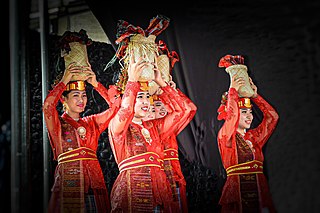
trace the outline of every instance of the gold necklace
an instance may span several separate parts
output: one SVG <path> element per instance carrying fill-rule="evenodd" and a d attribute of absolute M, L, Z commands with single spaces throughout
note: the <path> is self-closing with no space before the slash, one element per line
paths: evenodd
<path fill-rule="evenodd" d="M 146 142 L 150 145 L 151 145 L 152 140 L 149 130 L 145 128 L 142 124 L 142 121 L 138 122 L 140 121 L 136 121 L 132 120 L 132 122 L 139 125 L 142 129 L 141 128 L 141 133 L 143 136 Z"/>

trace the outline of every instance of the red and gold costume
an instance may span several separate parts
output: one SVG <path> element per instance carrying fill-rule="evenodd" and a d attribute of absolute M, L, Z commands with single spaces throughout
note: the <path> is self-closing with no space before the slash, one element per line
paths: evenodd
<path fill-rule="evenodd" d="M 60 81 L 48 95 L 44 102 L 43 108 L 44 116 L 54 157 L 58 162 L 55 172 L 54 184 L 52 188 L 52 193 L 49 206 L 49 212 L 85 212 L 85 206 L 86 202 L 85 194 L 89 192 L 93 192 L 96 204 L 97 212 L 110 212 L 110 203 L 106 186 L 104 181 L 104 177 L 98 160 L 96 154 L 99 136 L 107 127 L 111 118 L 119 108 L 120 100 L 113 97 L 117 92 L 114 86 L 110 87 L 108 91 L 103 85 L 99 83 L 95 90 L 106 100 L 109 105 L 109 109 L 97 114 L 84 117 L 76 121 L 65 113 L 60 117 L 56 108 L 59 100 L 66 87 L 64 83 Z M 85 132 L 82 131 L 84 126 Z"/>
<path fill-rule="evenodd" d="M 195 104 L 178 89 L 177 90 L 179 95 L 183 98 L 185 102 L 184 102 L 182 107 L 185 107 L 185 112 L 186 112 L 179 122 L 179 126 L 176 126 L 176 129 L 172 135 L 171 135 L 163 142 L 165 147 L 164 154 L 164 166 L 165 172 L 169 181 L 173 196 L 174 203 L 173 208 L 177 208 L 180 209 L 179 212 L 188 212 L 188 208 L 186 190 L 186 182 L 183 175 L 179 159 L 178 150 L 178 143 L 176 138 L 179 133 L 188 125 L 193 118 L 196 112 L 197 108 Z M 166 108 L 170 111 L 172 107 L 166 105 Z"/>
<path fill-rule="evenodd" d="M 171 208 L 172 202 L 172 193 L 163 167 L 164 153 L 164 145 L 162 141 L 174 133 L 174 130 L 180 125 L 180 121 L 183 117 L 185 113 L 183 103 L 185 103 L 184 98 L 176 94 L 178 93 L 168 85 L 162 88 L 164 92 L 159 97 L 171 97 L 162 99 L 166 104 L 172 106 L 172 110 L 168 115 L 163 118 L 146 121 L 143 121 L 141 125 L 132 122 L 134 114 L 134 107 L 136 96 L 140 88 L 140 83 L 127 81 L 120 109 L 115 116 L 110 122 L 108 130 L 109 132 L 109 138 L 115 159 L 118 165 L 120 172 L 113 186 L 110 197 L 111 201 L 112 212 L 153 212 L 156 206 L 160 206 L 164 212 L 174 212 Z M 121 134 L 115 134 L 115 127 L 120 122 L 125 122 L 125 127 Z M 150 132 L 151 142 L 146 140 L 141 132 L 144 127 Z"/>
<path fill-rule="evenodd" d="M 233 88 L 229 88 L 226 110 L 224 117 L 225 121 L 218 135 L 218 144 L 223 164 L 227 174 L 227 179 L 225 183 L 219 203 L 222 207 L 222 212 L 261 212 L 267 208 L 271 212 L 275 212 L 265 175 L 263 173 L 263 164 L 264 158 L 262 148 L 274 130 L 278 121 L 278 115 L 274 108 L 269 104 L 259 95 L 255 98 L 250 98 L 259 108 L 263 114 L 263 120 L 256 128 L 249 130 L 243 136 L 236 131 L 238 126 L 239 118 L 239 104 L 238 106 L 239 97 L 237 91 Z"/>

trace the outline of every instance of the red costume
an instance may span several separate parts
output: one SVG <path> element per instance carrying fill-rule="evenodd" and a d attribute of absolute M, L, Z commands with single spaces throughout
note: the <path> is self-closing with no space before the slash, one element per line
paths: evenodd
<path fill-rule="evenodd" d="M 196 112 L 197 108 L 193 102 L 187 97 L 177 88 L 178 93 L 184 100 L 184 106 L 187 106 L 186 112 L 179 122 L 180 124 L 171 136 L 170 136 L 163 142 L 165 147 L 164 154 L 164 168 L 168 178 L 173 195 L 175 209 L 177 205 L 181 212 L 188 212 L 188 207 L 186 191 L 186 182 L 183 175 L 179 159 L 178 150 L 178 143 L 176 138 L 179 133 L 188 125 L 193 118 Z M 166 105 L 166 108 L 170 111 L 170 106 Z"/>
<path fill-rule="evenodd" d="M 56 108 L 59 100 L 66 87 L 64 83 L 60 81 L 48 95 L 44 102 L 43 111 L 49 135 L 50 142 L 54 156 L 54 160 L 59 161 L 55 171 L 54 184 L 52 188 L 52 193 L 49 206 L 49 212 L 85 212 L 85 204 L 87 204 L 85 193 L 91 192 L 95 199 L 97 212 L 110 212 L 110 204 L 108 196 L 108 192 L 104 181 L 104 177 L 98 160 L 96 154 L 99 136 L 107 127 L 111 118 L 119 107 L 120 100 L 113 97 L 116 93 L 115 87 L 111 87 L 108 91 L 100 82 L 95 89 L 109 104 L 109 108 L 101 113 L 84 117 L 76 121 L 65 113 L 60 117 Z M 86 131 L 84 134 L 80 130 L 84 127 Z"/>
<path fill-rule="evenodd" d="M 163 167 L 164 153 L 164 146 L 163 141 L 168 137 L 173 134 L 177 126 L 181 126 L 180 121 L 185 114 L 185 98 L 180 96 L 168 85 L 162 88 L 164 92 L 159 96 L 164 102 L 172 107 L 172 111 L 163 118 L 146 121 L 143 121 L 141 125 L 132 122 L 134 114 L 134 105 L 137 94 L 140 88 L 140 82 L 128 82 L 126 86 L 122 100 L 121 106 L 115 117 L 110 122 L 108 130 L 109 132 L 109 138 L 115 159 L 118 165 L 120 173 L 117 178 L 114 184 L 110 195 L 112 212 L 137 212 L 141 211 L 148 212 L 152 212 L 159 205 L 164 212 L 172 212 L 177 210 L 172 209 L 172 193 Z M 125 122 L 125 130 L 120 134 L 115 134 L 114 126 L 120 122 Z M 145 139 L 142 133 L 145 127 L 150 133 L 151 137 L 151 141 Z"/>
<path fill-rule="evenodd" d="M 238 104 L 239 98 L 237 91 L 233 88 L 229 88 L 226 110 L 224 116 L 225 121 L 218 135 L 218 144 L 223 164 L 227 174 L 227 179 L 225 183 L 219 203 L 222 207 L 222 212 L 262 212 L 262 210 L 267 208 L 271 212 L 275 212 L 268 186 L 267 180 L 263 173 L 263 163 L 264 159 L 262 149 L 264 145 L 274 130 L 278 121 L 278 115 L 274 108 L 269 104 L 259 95 L 255 98 L 250 98 L 259 108 L 263 113 L 263 119 L 259 126 L 246 132 L 244 137 L 236 131 L 238 126 L 239 118 L 239 108 Z"/>

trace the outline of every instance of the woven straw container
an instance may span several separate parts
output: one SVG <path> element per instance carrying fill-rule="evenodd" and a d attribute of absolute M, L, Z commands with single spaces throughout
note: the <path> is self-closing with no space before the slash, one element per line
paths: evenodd
<path fill-rule="evenodd" d="M 155 42 L 156 36 L 154 35 L 150 35 L 146 37 L 140 34 L 131 37 L 127 49 L 128 47 L 128 54 L 129 53 L 133 50 L 134 54 L 134 58 L 136 62 L 141 56 L 146 62 L 154 62 L 158 51 L 157 52 L 157 47 Z M 150 65 L 143 69 L 140 76 L 139 81 L 144 82 L 150 81 L 154 79 L 154 72 L 153 67 L 154 66 Z"/>
<path fill-rule="evenodd" d="M 157 65 L 162 75 L 162 77 L 167 83 L 170 79 L 170 64 L 169 57 L 166 55 L 164 54 L 157 57 Z"/>
<path fill-rule="evenodd" d="M 169 82 L 170 78 L 170 70 L 169 57 L 166 55 L 161 55 L 157 57 L 157 65 L 159 70 L 160 70 L 162 77 L 164 81 Z M 149 91 L 150 95 L 151 95 L 155 94 L 159 87 L 159 85 L 153 81 L 152 81 L 150 82 L 149 83 Z"/>
<path fill-rule="evenodd" d="M 89 66 L 88 61 L 87 49 L 86 45 L 82 44 L 78 42 L 73 42 L 69 43 L 71 50 L 69 53 L 63 53 L 62 56 L 64 57 L 65 67 L 66 69 L 71 63 L 75 63 L 76 66 L 82 66 L 87 67 Z M 76 76 L 71 79 L 71 81 L 84 80 L 86 80 L 86 73 L 83 72 Z"/>
<path fill-rule="evenodd" d="M 225 70 L 230 76 L 230 80 L 236 74 L 238 74 L 239 77 L 243 77 L 245 81 L 245 85 L 240 87 L 238 91 L 239 96 L 241 97 L 245 97 L 250 98 L 254 93 L 254 92 L 250 85 L 249 78 L 247 70 L 247 66 L 240 64 L 236 64 L 238 65 L 233 65 L 226 68 Z"/>

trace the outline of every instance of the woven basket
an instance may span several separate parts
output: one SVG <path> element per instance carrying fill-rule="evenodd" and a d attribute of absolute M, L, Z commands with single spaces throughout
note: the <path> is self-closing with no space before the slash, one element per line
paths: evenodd
<path fill-rule="evenodd" d="M 254 93 L 250 85 L 249 78 L 247 71 L 247 66 L 239 64 L 235 65 L 233 65 L 226 68 L 225 70 L 230 76 L 230 80 L 236 73 L 239 77 L 243 77 L 245 81 L 245 85 L 240 87 L 238 91 L 239 96 L 241 97 L 245 97 L 250 98 Z"/>
<path fill-rule="evenodd" d="M 88 58 L 86 45 L 81 44 L 78 42 L 73 42 L 69 43 L 71 50 L 68 54 L 63 54 L 65 64 L 65 68 L 67 68 L 70 64 L 75 62 L 75 65 L 78 66 L 85 66 L 85 67 L 89 66 L 88 62 Z M 72 81 L 82 80 L 86 80 L 86 73 L 82 72 L 84 73 L 79 73 L 79 75 L 73 77 L 71 80 Z"/>
<path fill-rule="evenodd" d="M 166 55 L 161 55 L 157 57 L 157 65 L 159 70 L 160 70 L 162 77 L 164 81 L 169 82 L 170 78 L 170 68 L 169 57 Z M 155 94 L 159 87 L 159 85 L 153 81 L 152 81 L 150 82 L 149 83 L 149 91 L 150 95 L 151 95 Z"/>
<path fill-rule="evenodd" d="M 134 53 L 134 58 L 136 62 L 142 56 L 144 60 L 148 62 L 154 62 L 157 54 L 157 47 L 155 42 L 156 36 L 154 35 L 150 35 L 146 37 L 140 34 L 131 37 L 126 51 L 130 54 L 131 51 L 135 52 Z M 154 73 L 153 66 L 151 65 L 142 70 L 139 80 L 140 81 L 144 82 L 146 81 L 150 81 L 154 79 Z M 131 57 L 128 57 L 128 61 L 129 59 Z"/>
<path fill-rule="evenodd" d="M 169 57 L 167 55 L 163 54 L 163 55 L 158 56 L 157 61 L 157 65 L 162 75 L 162 77 L 167 83 L 170 79 L 170 64 Z"/>

